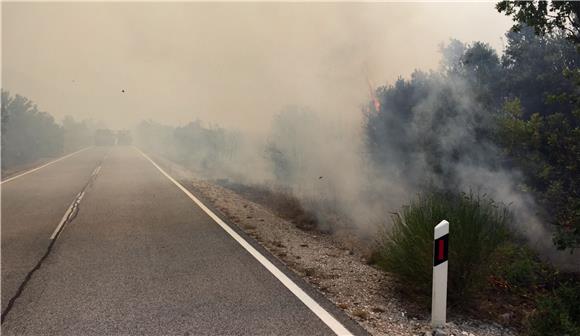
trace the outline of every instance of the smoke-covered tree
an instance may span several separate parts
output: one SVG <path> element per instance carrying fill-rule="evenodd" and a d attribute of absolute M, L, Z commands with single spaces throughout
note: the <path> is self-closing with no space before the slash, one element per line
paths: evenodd
<path fill-rule="evenodd" d="M 238 144 L 241 140 L 237 133 L 218 126 L 205 126 L 199 119 L 183 126 L 175 127 L 160 124 L 149 120 L 140 122 L 135 131 L 137 143 L 145 149 L 164 156 L 171 160 L 194 170 L 208 177 L 218 177 L 224 174 L 231 166 L 238 149 Z"/>
<path fill-rule="evenodd" d="M 64 140 L 63 146 L 66 153 L 72 151 L 89 146 L 94 142 L 94 134 L 96 129 L 99 128 L 95 123 L 90 120 L 77 121 L 71 116 L 67 116 L 62 120 L 62 125 Z"/>
<path fill-rule="evenodd" d="M 312 111 L 306 107 L 296 106 L 288 106 L 279 113 L 274 116 L 267 146 L 266 151 L 273 173 L 277 183 L 286 186 L 302 186 L 306 183 L 302 179 L 318 178 L 320 171 L 313 167 L 321 145 L 322 139 L 320 127 L 324 127 L 320 121 Z"/>
<path fill-rule="evenodd" d="M 580 136 L 580 70 L 579 66 L 580 20 L 580 3 L 573 1 L 542 1 L 522 2 L 500 1 L 496 7 L 499 11 L 512 16 L 516 23 L 512 29 L 515 33 L 524 30 L 526 26 L 533 27 L 536 38 L 529 32 L 517 35 L 508 34 L 510 48 L 506 52 L 505 60 L 511 75 L 512 91 L 518 99 L 506 105 L 507 116 L 502 119 L 500 131 L 508 152 L 527 173 L 528 182 L 558 230 L 553 240 L 560 249 L 580 247 Z"/>
<path fill-rule="evenodd" d="M 503 70 L 502 77 L 505 85 L 503 94 L 508 101 L 518 97 L 521 103 L 522 112 L 521 117 L 527 120 L 534 112 L 543 115 L 554 113 L 566 113 L 572 110 L 572 104 L 567 101 L 557 101 L 549 99 L 551 95 L 574 92 L 576 87 L 573 81 L 564 77 L 564 72 L 570 69 L 576 69 L 580 63 L 580 55 L 576 51 L 574 45 L 567 40 L 562 34 L 557 34 L 545 36 L 537 36 L 531 27 L 524 27 L 520 31 L 506 33 L 507 44 L 502 61 Z"/>
<path fill-rule="evenodd" d="M 18 95 L 12 96 L 8 91 L 2 90 L 1 97 L 2 133 L 1 137 L 2 155 L 2 170 L 15 166 L 30 163 L 42 158 L 51 157 L 62 153 L 63 149 L 63 128 L 55 122 L 53 117 L 48 113 L 39 111 L 37 107 L 32 101 L 25 97 Z"/>
<path fill-rule="evenodd" d="M 173 159 L 176 158 L 175 151 L 174 127 L 160 124 L 151 120 L 144 120 L 139 123 L 136 128 L 135 131 L 136 142 L 143 148 L 149 151 L 162 153 Z"/>
<path fill-rule="evenodd" d="M 502 104 L 498 100 L 500 91 L 503 89 L 502 70 L 499 57 L 496 52 L 490 45 L 480 42 L 475 42 L 471 45 L 467 45 L 457 40 L 452 39 L 448 45 L 440 47 L 443 57 L 441 62 L 443 70 L 447 76 L 453 76 L 458 77 L 467 82 L 474 94 L 478 95 L 478 101 L 484 103 L 490 108 L 498 108 Z"/>
<path fill-rule="evenodd" d="M 463 162 L 492 164 L 480 154 L 491 150 L 489 134 L 494 110 L 489 108 L 492 104 L 493 93 L 499 90 L 496 83 L 501 75 L 499 58 L 491 48 L 484 44 L 465 45 L 453 40 L 447 48 L 443 48 L 442 72 L 435 73 L 414 72 L 409 80 L 399 79 L 394 85 L 379 88 L 376 93 L 380 101 L 380 111 L 368 108 L 365 124 L 365 133 L 370 156 L 377 165 L 386 169 L 395 162 L 407 176 L 420 176 L 423 180 L 414 180 L 415 185 L 420 188 L 430 184 L 440 187 L 452 188 L 458 184 L 456 170 L 457 164 Z"/>
<path fill-rule="evenodd" d="M 174 136 L 178 151 L 178 155 L 188 160 L 187 164 L 207 172 L 216 170 L 223 166 L 225 160 L 232 157 L 235 150 L 235 135 L 218 126 L 204 126 L 199 119 L 184 126 L 178 127 L 174 130 Z"/>
<path fill-rule="evenodd" d="M 539 113 L 535 113 L 526 119 L 522 118 L 522 110 L 520 101 L 516 100 L 506 103 L 507 116 L 501 119 L 498 138 L 509 155 L 525 173 L 528 181 L 528 185 L 536 195 L 539 202 L 549 215 L 548 219 L 556 228 L 555 243 L 560 249 L 580 247 L 580 108 L 576 108 L 570 113 L 544 113 L 544 117 Z"/>
<path fill-rule="evenodd" d="M 562 34 L 556 32 L 550 35 L 537 36 L 531 28 L 524 28 L 516 33 L 512 32 L 507 34 L 509 43 L 503 59 L 508 86 L 506 91 L 508 100 L 505 106 L 506 113 L 500 120 L 498 141 L 519 169 L 524 171 L 528 186 L 544 210 L 548 215 L 546 219 L 556 227 L 554 239 L 557 246 L 562 249 L 580 247 L 580 164 L 580 116 L 578 68 L 580 57 L 573 44 Z"/>
<path fill-rule="evenodd" d="M 578 83 L 574 82 L 580 60 L 573 44 L 562 34 L 539 36 L 530 28 L 523 28 L 507 34 L 508 43 L 501 61 L 493 49 L 482 43 L 467 45 L 455 40 L 442 50 L 443 58 L 441 71 L 429 73 L 415 72 L 409 80 L 399 79 L 394 85 L 377 88 L 377 95 L 381 102 L 379 112 L 370 107 L 364 127 L 370 156 L 378 166 L 387 169 L 395 162 L 407 176 L 421 177 L 412 181 L 419 187 L 456 188 L 462 177 L 461 167 L 470 165 L 489 169 L 517 169 L 523 171 L 527 190 L 532 192 L 547 215 L 544 219 L 556 227 L 555 241 L 560 248 L 573 248 L 579 246 L 580 236 L 579 152 L 580 144 L 578 137 L 580 101 Z"/>

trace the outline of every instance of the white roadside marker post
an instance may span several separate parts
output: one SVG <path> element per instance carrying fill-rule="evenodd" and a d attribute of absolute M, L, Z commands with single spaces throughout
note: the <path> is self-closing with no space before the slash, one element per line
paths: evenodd
<path fill-rule="evenodd" d="M 433 328 L 444 327 L 446 320 L 447 283 L 448 277 L 448 259 L 449 237 L 449 222 L 443 219 L 434 229 L 434 241 L 433 272 L 432 295 L 432 311 L 431 324 Z"/>

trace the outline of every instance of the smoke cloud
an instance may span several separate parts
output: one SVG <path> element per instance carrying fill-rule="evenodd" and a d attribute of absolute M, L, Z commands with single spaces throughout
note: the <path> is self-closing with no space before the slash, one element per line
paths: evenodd
<path fill-rule="evenodd" d="M 111 128 L 128 128 L 143 120 L 152 119 L 172 126 L 183 125 L 198 118 L 208 123 L 264 135 L 268 132 L 272 117 L 287 105 L 309 106 L 315 112 L 347 124 L 357 125 L 361 118 L 359 105 L 367 99 L 366 68 L 373 83 L 393 82 L 399 75 L 408 76 L 415 68 L 428 69 L 437 67 L 439 61 L 438 44 L 453 37 L 468 41 L 477 40 L 488 41 L 500 49 L 501 38 L 512 22 L 508 18 L 497 14 L 491 3 L 359 3 L 106 3 L 12 3 L 2 3 L 2 88 L 28 97 L 59 120 L 68 114 L 78 119 L 102 120 Z"/>
<path fill-rule="evenodd" d="M 105 122 L 111 128 L 133 128 L 139 145 L 179 161 L 205 178 L 274 185 L 289 189 L 326 222 L 335 225 L 352 225 L 363 235 L 372 235 L 378 226 L 390 222 L 390 215 L 428 184 L 440 186 L 450 183 L 464 191 L 479 190 L 511 206 L 530 241 L 545 241 L 546 227 L 536 218 L 534 201 L 519 191 L 520 173 L 498 168 L 498 149 L 476 137 L 484 110 L 461 79 L 414 72 L 416 68 L 432 70 L 440 66 L 439 44 L 453 37 L 464 41 L 486 41 L 498 50 L 503 49 L 501 37 L 511 24 L 510 19 L 496 13 L 492 3 L 326 3 L 322 4 L 290 3 L 2 3 L 3 88 L 26 95 L 60 120 L 66 115 Z M 382 145 L 380 154 L 369 152 L 365 114 L 369 97 L 366 75 L 375 84 L 397 85 L 399 75 L 426 83 L 406 118 L 388 98 L 380 103 L 394 111 L 381 121 L 391 126 L 374 133 Z M 453 102 L 457 114 L 452 117 L 441 118 L 442 101 Z"/>

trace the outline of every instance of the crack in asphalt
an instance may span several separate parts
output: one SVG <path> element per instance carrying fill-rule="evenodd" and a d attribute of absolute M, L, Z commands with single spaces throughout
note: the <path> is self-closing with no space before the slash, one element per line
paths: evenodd
<path fill-rule="evenodd" d="M 95 181 L 99 173 L 101 167 L 108 154 L 108 152 L 99 163 L 89 178 L 89 179 L 81 191 L 74 199 L 71 205 L 65 214 L 66 216 L 57 229 L 57 230 L 50 239 L 50 243 L 42 257 L 41 257 L 37 263 L 26 275 L 15 294 L 10 299 L 6 307 L 1 314 L 0 324 L 4 323 L 6 317 L 13 307 L 16 300 L 20 297 L 26 286 L 31 279 L 34 273 L 39 269 L 50 254 L 55 243 L 58 237 L 66 225 L 73 221 L 77 216 L 80 210 L 80 203 L 86 192 Z"/>

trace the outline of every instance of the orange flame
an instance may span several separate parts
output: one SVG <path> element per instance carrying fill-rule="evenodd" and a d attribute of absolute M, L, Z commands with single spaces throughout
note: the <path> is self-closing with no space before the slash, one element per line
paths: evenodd
<path fill-rule="evenodd" d="M 371 82 L 368 75 L 368 68 L 366 68 L 366 78 L 369 89 L 371 99 L 373 102 L 374 107 L 376 112 L 379 112 L 381 107 L 381 106 L 380 102 L 376 96 L 375 91 Z"/>

